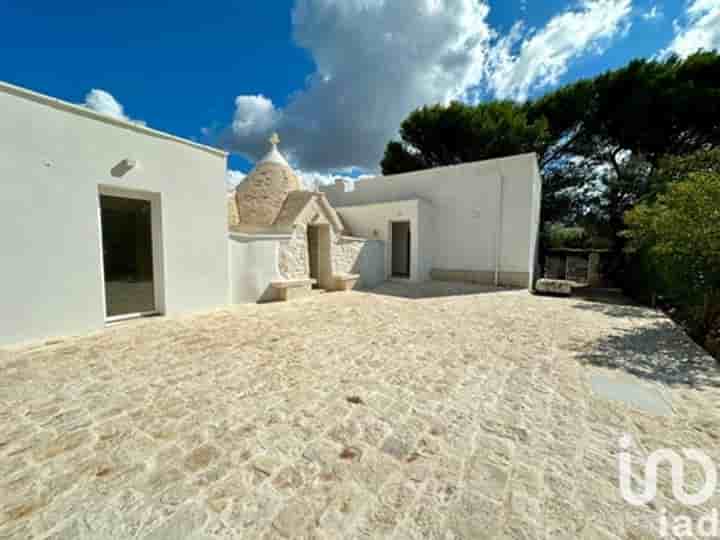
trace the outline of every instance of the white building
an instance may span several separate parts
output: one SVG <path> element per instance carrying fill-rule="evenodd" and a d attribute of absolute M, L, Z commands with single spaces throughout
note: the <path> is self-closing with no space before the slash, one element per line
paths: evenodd
<path fill-rule="evenodd" d="M 0 343 L 12 343 L 99 329 L 115 316 L 141 312 L 176 313 L 207 309 L 228 303 L 228 260 L 225 197 L 226 153 L 132 123 L 123 121 L 11 85 L 0 83 L 0 244 L 3 248 L 0 274 Z M 126 237 L 113 238 L 113 229 Z M 106 237 L 103 244 L 103 217 Z"/>
<path fill-rule="evenodd" d="M 385 280 L 384 243 L 377 239 L 354 236 L 329 203 L 325 193 L 305 190 L 297 176 L 277 148 L 278 138 L 275 134 L 271 140 L 272 148 L 228 198 L 231 300 L 235 303 L 280 300 L 307 293 L 313 288 L 328 290 L 345 290 L 358 286 L 372 288 Z"/>
<path fill-rule="evenodd" d="M 338 179 L 335 185 L 322 188 L 329 200 L 343 220 L 357 235 L 386 241 L 386 277 L 404 276 L 413 281 L 432 279 L 532 288 L 534 281 L 541 198 L 541 182 L 535 153 L 384 177 L 359 180 L 350 185 Z"/>
<path fill-rule="evenodd" d="M 540 202 L 540 182 L 534 154 L 355 182 L 353 189 L 341 182 L 318 191 L 305 191 L 273 140 L 270 151 L 229 198 L 225 188 L 227 153 L 8 84 L 0 83 L 0 240 L 4 249 L 0 271 L 0 345 L 96 330 L 119 318 L 152 314 L 174 314 L 238 303 L 287 299 L 315 287 L 341 291 L 357 286 L 370 288 L 389 278 L 412 280 L 441 279 L 527 287 L 533 285 Z"/>

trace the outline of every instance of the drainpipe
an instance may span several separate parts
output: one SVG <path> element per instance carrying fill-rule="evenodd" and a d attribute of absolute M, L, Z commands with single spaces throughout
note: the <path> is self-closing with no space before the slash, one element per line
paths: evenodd
<path fill-rule="evenodd" d="M 499 182 L 498 207 L 498 219 L 496 229 L 495 260 L 494 285 L 499 287 L 502 245 L 502 231 L 503 211 L 504 189 L 505 178 L 498 166 Z"/>

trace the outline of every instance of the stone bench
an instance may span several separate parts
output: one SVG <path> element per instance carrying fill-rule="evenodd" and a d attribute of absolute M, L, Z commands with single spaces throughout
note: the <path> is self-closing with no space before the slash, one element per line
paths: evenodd
<path fill-rule="evenodd" d="M 360 278 L 360 274 L 347 274 L 344 273 L 340 274 L 336 274 L 333 276 L 335 283 L 335 290 L 340 291 L 346 291 L 354 289 L 357 283 Z"/>
<path fill-rule="evenodd" d="M 274 291 L 274 300 L 279 301 L 286 301 L 306 296 L 312 291 L 312 286 L 318 282 L 314 279 L 307 279 L 304 278 L 300 279 L 277 280 L 270 283 Z"/>
<path fill-rule="evenodd" d="M 562 296 L 570 296 L 572 293 L 572 282 L 566 280 L 554 279 L 539 279 L 536 283 L 535 288 L 535 292 L 539 294 Z"/>

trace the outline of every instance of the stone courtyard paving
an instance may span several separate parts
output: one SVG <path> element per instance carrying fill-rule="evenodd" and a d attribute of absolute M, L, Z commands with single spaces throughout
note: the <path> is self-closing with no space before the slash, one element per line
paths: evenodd
<path fill-rule="evenodd" d="M 663 316 L 645 308 L 589 300 L 536 297 L 522 291 L 495 291 L 477 286 L 433 283 L 417 287 L 391 283 L 371 293 L 332 293 L 284 304 L 242 306 L 187 317 L 149 319 L 110 328 L 94 334 L 0 353 L 0 538 L 182 539 L 245 538 L 639 539 L 660 537 L 659 518 L 663 509 L 697 518 L 718 506 L 718 495 L 699 507 L 682 508 L 672 498 L 667 467 L 660 470 L 658 499 L 641 508 L 627 505 L 619 495 L 617 459 L 621 434 L 631 433 L 635 461 L 657 449 L 701 448 L 720 464 L 720 391 L 716 365 Z M 657 389 L 673 407 L 670 417 L 654 416 L 593 394 L 590 381 L 596 374 L 617 375 Z M 703 475 L 691 466 L 685 468 L 689 485 L 699 486 Z"/>

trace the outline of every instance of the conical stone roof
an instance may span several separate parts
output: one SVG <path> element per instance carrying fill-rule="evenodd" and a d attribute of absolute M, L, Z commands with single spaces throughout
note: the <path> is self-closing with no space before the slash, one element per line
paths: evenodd
<path fill-rule="evenodd" d="M 286 199 L 289 192 L 302 190 L 302 186 L 300 181 L 277 148 L 279 140 L 276 134 L 270 140 L 272 147 L 266 156 L 258 162 L 256 166 L 244 181 L 240 183 L 236 189 L 235 198 L 237 209 L 237 225 L 266 226 L 271 226 L 275 221 Z"/>

